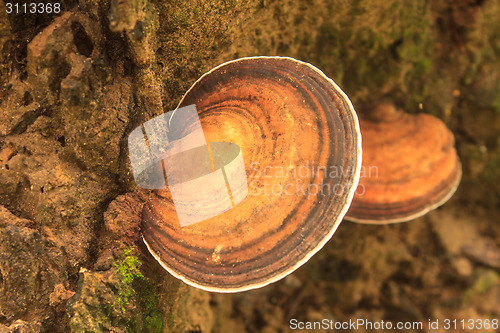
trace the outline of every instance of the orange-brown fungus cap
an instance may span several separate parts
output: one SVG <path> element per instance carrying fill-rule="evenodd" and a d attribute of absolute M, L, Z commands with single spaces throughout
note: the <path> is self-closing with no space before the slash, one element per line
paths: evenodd
<path fill-rule="evenodd" d="M 414 219 L 443 204 L 453 195 L 461 179 L 461 165 L 454 146 L 454 136 L 442 121 L 430 115 L 424 114 L 407 114 L 398 110 L 389 102 L 384 102 L 374 109 L 367 119 L 360 118 L 360 124 L 363 140 L 363 160 L 359 184 L 350 208 L 346 216 L 347 220 L 358 222 L 380 224 L 408 221 Z"/>
<path fill-rule="evenodd" d="M 286 276 L 303 264 L 329 240 L 345 215 L 357 185 L 361 163 L 361 142 L 357 117 L 349 100 L 336 84 L 313 66 L 290 58 L 276 57 L 255 57 L 240 59 L 222 64 L 201 77 L 184 96 L 179 107 L 195 104 L 207 142 L 232 142 L 241 148 L 248 184 L 248 195 L 241 203 L 224 213 L 185 227 L 180 226 L 169 190 L 155 192 L 143 209 L 143 238 L 152 254 L 167 271 L 189 284 L 205 290 L 220 292 L 238 292 L 264 286 Z M 345 171 L 326 175 L 326 167 Z M 177 120 L 174 112 L 170 124 Z"/>

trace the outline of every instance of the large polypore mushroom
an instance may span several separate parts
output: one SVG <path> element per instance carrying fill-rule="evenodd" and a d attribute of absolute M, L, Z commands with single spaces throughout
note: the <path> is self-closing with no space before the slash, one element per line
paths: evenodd
<path fill-rule="evenodd" d="M 392 103 L 384 101 L 365 117 L 360 117 L 360 123 L 363 139 L 363 161 L 359 184 L 350 208 L 346 216 L 347 220 L 365 223 L 382 224 L 409 221 L 423 215 L 445 203 L 455 193 L 461 178 L 461 165 L 454 146 L 454 136 L 442 121 L 430 115 L 424 114 L 408 114 L 396 109 Z"/>
<path fill-rule="evenodd" d="M 207 142 L 230 142 L 240 147 L 244 163 L 248 187 L 248 196 L 234 208 L 200 222 L 181 227 L 169 189 L 155 191 L 143 209 L 143 238 L 151 253 L 167 271 L 189 284 L 209 291 L 234 292 L 257 288 L 278 280 L 295 270 L 315 254 L 333 235 L 349 206 L 358 181 L 361 163 L 361 141 L 357 117 L 349 100 L 334 82 L 313 66 L 290 58 L 276 57 L 254 57 L 240 59 L 222 64 L 201 77 L 184 96 L 178 107 L 196 106 L 205 137 Z M 170 139 L 187 135 L 190 127 L 177 121 L 181 109 L 177 109 L 169 120 Z"/>

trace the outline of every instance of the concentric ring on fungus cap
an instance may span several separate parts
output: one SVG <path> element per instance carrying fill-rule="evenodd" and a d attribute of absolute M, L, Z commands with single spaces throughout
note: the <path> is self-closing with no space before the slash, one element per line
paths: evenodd
<path fill-rule="evenodd" d="M 312 65 L 291 58 L 279 57 L 250 57 L 227 62 L 211 70 L 194 83 L 180 102 L 179 107 L 195 104 L 207 142 L 233 142 L 241 148 L 248 182 L 248 196 L 234 208 L 222 214 L 181 229 L 169 190 L 157 190 L 143 208 L 143 238 L 151 253 L 166 270 L 188 284 L 205 290 L 219 292 L 237 292 L 265 286 L 286 276 L 306 262 L 331 238 L 348 209 L 358 182 L 361 163 L 361 140 L 357 116 L 350 101 L 335 83 Z M 176 113 L 169 122 L 175 123 Z"/>

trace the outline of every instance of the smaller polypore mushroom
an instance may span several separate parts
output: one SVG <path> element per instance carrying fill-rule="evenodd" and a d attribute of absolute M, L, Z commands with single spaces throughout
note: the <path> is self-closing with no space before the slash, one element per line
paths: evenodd
<path fill-rule="evenodd" d="M 383 102 L 364 118 L 360 117 L 360 124 L 363 140 L 363 158 L 360 179 L 353 201 L 345 219 L 356 222 L 382 224 L 408 221 L 421 216 L 445 203 L 454 193 L 458 186 L 461 178 L 461 165 L 454 146 L 454 136 L 441 120 L 427 114 L 408 114 L 396 109 L 391 102 Z"/>

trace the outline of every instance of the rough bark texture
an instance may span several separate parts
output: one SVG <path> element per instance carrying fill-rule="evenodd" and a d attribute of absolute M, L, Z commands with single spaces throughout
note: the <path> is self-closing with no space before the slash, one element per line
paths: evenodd
<path fill-rule="evenodd" d="M 467 319 L 498 318 L 500 228 L 498 221 L 500 201 L 500 50 L 500 3 L 495 0 L 432 1 L 338 0 L 291 1 L 265 0 L 130 1 L 66 0 L 59 14 L 7 14 L 3 1 L 0 8 L 0 332 L 288 332 L 291 317 L 302 321 L 355 319 L 424 322 L 431 318 Z M 457 194 L 443 209 L 406 224 L 379 227 L 343 223 L 328 246 L 294 274 L 266 288 L 235 295 L 210 294 L 188 287 L 168 274 L 149 256 L 140 238 L 141 207 L 149 194 L 134 187 L 126 147 L 127 134 L 142 122 L 175 107 L 184 92 L 201 74 L 224 61 L 251 55 L 286 55 L 313 63 L 345 90 L 360 113 L 387 96 L 407 112 L 427 112 L 442 118 L 455 134 L 465 176 Z"/>

